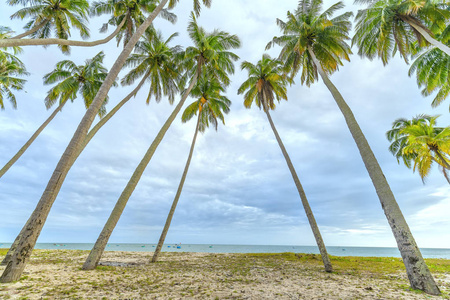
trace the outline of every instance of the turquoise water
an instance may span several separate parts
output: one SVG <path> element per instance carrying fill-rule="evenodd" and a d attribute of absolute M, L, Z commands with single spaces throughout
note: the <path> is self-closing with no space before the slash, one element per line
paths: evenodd
<path fill-rule="evenodd" d="M 319 254 L 319 249 L 315 246 L 260 245 L 227 245 L 205 244 L 166 244 L 161 251 L 174 252 L 196 252 L 219 253 L 280 253 L 285 252 L 304 253 Z M 397 248 L 381 247 L 345 247 L 329 246 L 327 249 L 330 255 L 339 256 L 356 256 L 379 257 L 401 257 Z M 106 251 L 127 251 L 150 252 L 154 251 L 156 244 L 134 244 L 112 243 L 107 245 Z M 93 243 L 37 243 L 35 249 L 60 249 L 83 250 L 92 250 Z M 441 258 L 450 259 L 450 249 L 428 248 L 422 248 L 421 251 L 424 258 Z M 12 243 L 0 243 L 0 248 L 9 248 Z"/>

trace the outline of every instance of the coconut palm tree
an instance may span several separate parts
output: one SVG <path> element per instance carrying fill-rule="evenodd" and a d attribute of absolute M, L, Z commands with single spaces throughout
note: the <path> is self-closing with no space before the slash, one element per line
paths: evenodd
<path fill-rule="evenodd" d="M 412 161 L 415 159 L 415 155 L 407 155 L 402 151 L 407 144 L 407 137 L 402 132 L 405 128 L 421 123 L 425 123 L 431 119 L 431 116 L 424 114 L 420 114 L 410 120 L 404 118 L 400 118 L 395 120 L 392 125 L 392 129 L 386 132 L 386 137 L 391 143 L 388 149 L 396 158 L 399 164 L 401 158 L 403 162 L 409 169 L 412 165 Z"/>
<path fill-rule="evenodd" d="M 208 128 L 210 123 L 217 129 L 219 118 L 225 125 L 223 113 L 228 114 L 231 101 L 226 97 L 220 94 L 226 91 L 225 90 L 222 83 L 217 80 L 216 78 L 203 75 L 195 87 L 191 92 L 191 96 L 195 97 L 198 99 L 188 106 L 185 110 L 182 116 L 182 123 L 186 122 L 193 118 L 193 116 L 198 114 L 196 126 L 187 161 L 174 199 L 159 240 L 152 259 L 152 262 L 156 262 L 157 260 L 163 245 L 173 217 L 177 204 L 179 200 L 188 171 L 192 157 L 198 132 L 204 132 Z"/>
<path fill-rule="evenodd" d="M 436 107 L 442 103 L 450 94 L 450 56 L 436 48 L 432 48 L 419 55 L 412 64 L 409 71 L 409 76 L 412 76 L 415 72 L 418 86 L 422 88 L 422 96 L 428 96 L 434 94 L 435 96 L 431 104 L 433 108 Z"/>
<path fill-rule="evenodd" d="M 183 66 L 180 70 L 186 70 L 181 82 L 185 82 L 189 77 L 190 81 L 190 86 L 184 91 L 180 101 L 162 127 L 140 162 L 120 196 L 117 202 L 87 259 L 83 266 L 83 270 L 89 270 L 96 267 L 106 246 L 110 236 L 116 225 L 127 203 L 152 157 L 167 131 L 181 109 L 185 101 L 196 83 L 198 78 L 205 72 L 211 73 L 214 78 L 220 78 L 220 82 L 226 85 L 230 82 L 227 74 L 234 72 L 234 68 L 233 61 L 237 60 L 238 56 L 227 50 L 236 48 L 240 46 L 240 42 L 237 36 L 229 34 L 225 32 L 216 30 L 210 33 L 206 32 L 203 28 L 198 26 L 195 16 L 191 13 L 191 20 L 188 26 L 188 31 L 191 39 L 194 45 L 187 48 L 183 54 Z"/>
<path fill-rule="evenodd" d="M 10 53 L 0 50 L 0 109 L 4 110 L 4 99 L 8 99 L 14 108 L 17 108 L 17 103 L 16 98 L 13 91 L 19 91 L 23 89 L 26 80 L 19 77 L 21 76 L 28 75 L 25 66 L 20 59 L 19 59 L 14 55 Z"/>
<path fill-rule="evenodd" d="M 113 37 L 117 36 L 118 33 L 123 30 L 123 26 L 127 20 L 127 18 L 122 18 L 122 22 L 116 27 L 116 30 L 107 37 L 103 39 L 95 41 L 77 41 L 62 39 L 51 38 L 41 39 L 21 39 L 17 38 L 4 40 L 0 40 L 0 47 L 24 46 L 31 45 L 52 45 L 54 44 L 68 46 L 77 46 L 90 47 L 106 43 L 110 41 Z M 201 9 L 201 3 L 206 7 L 210 7 L 212 0 L 193 0 L 194 11 L 197 17 L 200 13 Z M 157 10 L 154 15 L 158 15 L 161 8 L 165 6 L 169 2 L 168 7 L 169 9 L 173 8 L 177 4 L 179 0 L 164 0 L 157 5 Z M 152 14 L 149 18 L 153 18 Z M 105 26 L 101 28 L 106 29 Z M 161 13 L 165 14 L 164 12 Z"/>
<path fill-rule="evenodd" d="M 157 5 L 159 1 L 151 0 L 107 0 L 105 1 L 97 1 L 92 3 L 90 15 L 97 16 L 105 14 L 111 15 L 111 18 L 101 28 L 100 32 L 105 32 L 110 24 L 121 28 L 116 37 L 118 45 L 123 40 L 124 47 L 136 29 L 146 18 L 144 13 L 148 13 L 153 11 Z M 176 15 L 164 9 L 162 9 L 159 15 L 172 23 L 176 23 Z"/>
<path fill-rule="evenodd" d="M 419 289 L 431 294 L 441 294 L 420 252 L 384 175 L 366 139 L 351 110 L 338 90 L 328 77 L 337 70 L 343 59 L 349 60 L 350 47 L 346 42 L 351 25 L 350 18 L 352 13 L 348 12 L 333 18 L 332 17 L 336 11 L 344 6 L 342 2 L 338 2 L 321 13 L 322 7 L 322 0 L 301 0 L 294 13 L 288 12 L 286 22 L 278 19 L 277 21 L 283 35 L 275 38 L 268 44 L 269 48 L 275 43 L 282 46 L 280 56 L 292 78 L 302 69 L 301 81 L 308 86 L 317 80 L 319 75 L 329 90 L 342 113 L 359 150 L 364 163 L 373 183 L 384 211 L 392 230 L 405 265 L 412 288 Z"/>
<path fill-rule="evenodd" d="M 77 156 L 90 127 L 104 100 L 129 55 L 138 41 L 165 5 L 169 2 L 169 7 L 173 7 L 177 2 L 176 0 L 162 0 L 156 8 L 138 28 L 120 54 L 116 60 L 79 125 L 56 167 L 35 209 L 25 225 L 19 234 L 20 238 L 17 244 L 16 250 L 7 263 L 3 273 L 0 277 L 0 282 L 5 283 L 11 282 L 19 279 L 27 263 L 53 204 L 60 190 L 66 176 Z M 205 3 L 209 3 L 209 0 L 201 0 Z"/>
<path fill-rule="evenodd" d="M 423 182 L 431 169 L 432 163 L 435 162 L 441 167 L 445 178 L 450 183 L 447 172 L 450 168 L 450 127 L 435 127 L 438 116 L 432 116 L 420 115 L 411 120 L 401 119 L 397 119 L 393 124 L 393 129 L 387 132 L 387 138 L 392 143 L 389 149 L 397 158 L 401 157 L 408 168 L 411 168 L 412 162 L 414 163 L 413 168 L 413 172 L 417 168 Z"/>
<path fill-rule="evenodd" d="M 352 44 L 358 44 L 358 55 L 372 59 L 377 56 L 381 58 L 385 66 L 392 55 L 393 56 L 397 50 L 407 63 L 409 55 L 416 53 L 412 43 L 417 42 L 419 47 L 423 47 L 431 44 L 450 56 L 450 48 L 436 39 L 434 34 L 440 34 L 445 29 L 450 17 L 450 12 L 447 5 L 443 1 L 385 0 L 356 0 L 355 3 L 364 4 L 369 6 L 365 9 L 359 10 L 356 17 L 357 22 L 354 36 L 352 40 Z"/>
<path fill-rule="evenodd" d="M 136 68 L 132 69 L 122 80 L 122 85 L 130 85 L 142 75 L 142 78 L 137 86 L 130 93 L 105 115 L 98 122 L 88 133 L 83 143 L 83 147 L 78 150 L 77 158 L 94 136 L 102 127 L 109 120 L 113 117 L 118 110 L 134 96 L 141 89 L 145 82 L 149 81 L 156 87 L 151 86 L 148 93 L 147 102 L 154 95 L 157 102 L 161 99 L 161 90 L 168 97 L 172 104 L 175 91 L 177 88 L 175 81 L 179 76 L 175 70 L 176 64 L 173 59 L 181 49 L 181 46 L 169 47 L 168 43 L 178 34 L 171 35 L 168 39 L 164 41 L 160 32 L 155 32 L 152 30 L 148 30 L 145 35 L 143 41 L 139 42 L 135 49 L 136 54 L 127 60 L 126 66 L 131 67 L 137 64 Z M 6 265 L 16 248 L 20 234 L 13 243 L 4 259 L 0 265 Z"/>
<path fill-rule="evenodd" d="M 8 5 L 15 5 L 19 4 L 28 6 L 21 9 L 12 15 L 11 19 L 19 18 L 23 20 L 25 18 L 32 18 L 25 26 L 26 32 L 14 37 L 14 39 L 19 39 L 26 36 L 42 39 L 47 38 L 54 32 L 59 39 L 67 39 L 71 35 L 70 28 L 72 26 L 78 29 L 82 38 L 89 38 L 89 30 L 87 26 L 87 16 L 89 5 L 88 1 L 84 0 L 8 0 Z M 69 51 L 68 46 L 62 44 L 61 48 L 64 53 Z"/>
<path fill-rule="evenodd" d="M 249 109 L 254 101 L 260 109 L 262 107 L 268 119 L 275 136 L 284 156 L 289 169 L 293 178 L 315 238 L 322 257 L 326 272 L 332 272 L 332 266 L 324 243 L 312 211 L 308 202 L 307 198 L 294 167 L 272 120 L 269 110 L 275 110 L 275 98 L 279 101 L 282 99 L 287 100 L 286 86 L 289 81 L 283 73 L 282 68 L 282 62 L 272 59 L 270 56 L 265 54 L 259 62 L 255 65 L 246 61 L 241 64 L 241 70 L 248 70 L 249 78 L 238 88 L 238 94 L 244 94 L 244 106 Z"/>
<path fill-rule="evenodd" d="M 44 129 L 62 109 L 68 100 L 74 101 L 80 93 L 81 94 L 85 104 L 88 109 L 97 92 L 107 75 L 107 69 L 102 65 L 105 53 L 101 52 L 91 59 L 86 60 L 85 65 L 76 65 L 73 61 L 67 60 L 56 63 L 56 69 L 44 76 L 44 84 L 53 84 L 59 81 L 59 83 L 49 90 L 47 97 L 45 99 L 45 104 L 48 110 L 58 101 L 59 105 L 47 119 L 36 131 L 31 137 L 0 171 L 0 179 L 8 170 L 22 155 Z M 104 115 L 106 111 L 104 106 L 106 103 L 107 97 L 98 113 L 100 117 Z"/>

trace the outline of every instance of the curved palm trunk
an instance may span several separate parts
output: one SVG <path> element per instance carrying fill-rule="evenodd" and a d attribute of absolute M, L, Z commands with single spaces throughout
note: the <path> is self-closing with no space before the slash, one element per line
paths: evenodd
<path fill-rule="evenodd" d="M 9 38 L 10 39 L 20 39 L 29 35 L 35 32 L 47 24 L 49 21 L 50 20 L 46 19 L 38 25 L 23 33 L 13 37 Z"/>
<path fill-rule="evenodd" d="M 201 111 L 199 111 L 198 119 L 193 139 L 191 145 L 189 154 L 178 188 L 170 210 L 167 218 L 162 232 L 153 256 L 151 261 L 156 262 L 159 256 L 172 220 L 176 207 L 182 191 L 183 187 L 188 171 L 192 157 L 199 128 L 201 113 Z"/>
<path fill-rule="evenodd" d="M 96 115 L 127 58 L 132 51 L 136 43 L 150 25 L 167 2 L 169 0 L 163 0 L 136 31 L 115 62 L 78 127 L 73 137 L 58 163 L 40 200 L 30 218 L 26 228 L 19 242 L 16 250 L 12 256 L 0 278 L 0 282 L 5 283 L 15 281 L 19 279 L 29 259 L 38 237 L 44 225 L 51 208 L 70 168 L 77 156 L 79 150 L 82 146 L 87 133 Z"/>
<path fill-rule="evenodd" d="M 432 275 L 424 261 L 420 251 L 411 232 L 407 223 L 383 173 L 366 139 L 351 110 L 346 103 L 342 96 L 323 70 L 312 49 L 308 46 L 308 51 L 312 58 L 323 81 L 332 94 L 336 102 L 344 117 L 350 131 L 356 143 L 363 161 L 375 188 L 388 222 L 391 227 L 404 263 L 409 280 L 412 288 L 421 290 L 432 295 L 439 295 L 440 291 L 436 284 Z"/>
<path fill-rule="evenodd" d="M 177 106 L 176 107 L 162 127 L 141 161 L 137 167 L 118 200 L 95 244 L 84 264 L 82 268 L 84 270 L 92 270 L 97 266 L 102 254 L 111 235 L 127 203 L 152 157 L 158 146 L 178 113 L 181 109 L 190 92 L 194 86 L 197 80 L 197 75 L 192 80 L 190 85 Z"/>
<path fill-rule="evenodd" d="M 302 204 L 305 210 L 308 220 L 312 230 L 317 244 L 323 261 L 326 272 L 332 272 L 332 266 L 324 243 L 313 213 L 311 209 L 305 193 L 296 172 L 294 167 L 278 133 L 273 122 L 268 109 L 264 109 L 277 141 L 280 147 L 289 169 L 293 178 L 299 194 L 301 199 Z"/>
<path fill-rule="evenodd" d="M 36 131 L 30 138 L 20 149 L 8 162 L 0 171 L 0 178 L 6 173 L 13 164 L 17 161 L 33 142 L 45 128 L 53 119 L 56 115 L 57 113 L 61 111 L 65 103 L 65 102 L 59 105 L 48 118 Z"/>
<path fill-rule="evenodd" d="M 149 75 L 146 75 L 141 81 L 135 89 L 120 102 L 106 115 L 91 129 L 86 137 L 82 149 L 80 147 L 76 160 L 82 152 L 93 137 L 108 120 L 112 118 L 117 111 L 137 93 L 145 82 Z M 16 248 L 19 240 L 22 234 L 21 232 L 16 238 L 7 253 L 0 265 L 6 265 L 10 259 Z M 26 224 L 22 230 L 22 231 L 28 226 Z M 70 167 L 73 165 L 74 161 Z"/>
<path fill-rule="evenodd" d="M 406 21 L 407 23 L 415 29 L 432 45 L 436 47 L 448 55 L 450 55 L 450 49 L 449 47 L 433 38 L 429 33 L 420 26 L 417 25 L 410 21 Z"/>
<path fill-rule="evenodd" d="M 114 32 L 107 37 L 103 39 L 95 41 L 76 41 L 56 38 L 36 39 L 24 39 L 18 38 L 22 35 L 12 38 L 6 39 L 0 39 L 0 47 L 28 46 L 47 45 L 59 45 L 72 46 L 91 47 L 107 43 L 117 35 L 125 22 L 125 18 L 117 27 Z M 26 35 L 32 34 L 31 32 Z"/>

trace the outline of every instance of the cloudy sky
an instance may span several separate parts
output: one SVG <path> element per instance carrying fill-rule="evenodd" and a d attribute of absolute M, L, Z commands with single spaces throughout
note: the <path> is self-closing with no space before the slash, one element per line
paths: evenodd
<path fill-rule="evenodd" d="M 233 103 L 225 125 L 199 135 L 188 176 L 166 241 L 188 243 L 315 245 L 314 240 L 292 178 L 264 113 L 257 108 L 245 109 L 236 91 L 248 75 L 238 67 L 245 60 L 255 63 L 261 56 L 268 41 L 280 33 L 275 18 L 285 19 L 286 11 L 295 9 L 297 1 L 262 0 L 256 7 L 254 1 L 214 0 L 211 9 L 204 9 L 198 23 L 209 31 L 217 28 L 239 36 L 243 46 L 235 52 L 240 56 L 227 95 Z M 289 101 L 280 103 L 272 116 L 299 175 L 326 244 L 337 246 L 395 246 L 395 242 L 370 179 L 344 121 L 331 95 L 321 81 L 310 87 L 302 86 L 299 79 L 288 90 Z M 385 68 L 379 60 L 370 61 L 352 54 L 351 59 L 331 78 L 351 107 L 379 162 L 420 247 L 450 248 L 450 187 L 435 165 L 424 186 L 418 174 L 402 165 L 388 152 L 385 134 L 395 119 L 401 117 L 410 118 L 420 113 L 441 114 L 437 125 L 449 126 L 448 100 L 435 110 L 430 107 L 431 99 L 422 97 L 414 79 L 407 76 L 409 66 L 397 57 Z M 134 170 L 173 108 L 166 102 L 145 104 L 146 92 L 145 86 L 94 138 L 70 171 L 52 209 L 38 242 L 95 242 L 115 203 Z M 79 98 L 66 106 L 15 165 L 0 180 L 0 242 L 12 242 L 35 207 L 56 165 L 86 110 Z M 110 242 L 139 243 L 156 243 L 173 199 L 185 164 L 195 127 L 194 120 L 183 125 L 179 116 L 167 133 L 130 200 L 111 238 Z M 89 48 L 73 48 L 69 57 L 62 54 L 56 47 L 25 47 L 21 57 L 30 73 L 24 92 L 17 92 L 18 110 L 5 101 L 6 110 L 0 112 L 0 165 L 4 165 L 50 114 L 45 108 L 43 101 L 50 86 L 43 86 L 42 77 L 53 69 L 58 60 L 70 59 L 79 64 L 101 51 L 106 52 L 105 65 L 110 67 L 120 52 L 112 40 L 106 45 Z M 192 1 L 183 0 L 174 11 L 179 17 L 175 26 L 159 18 L 154 24 L 167 36 L 175 32 L 181 33 L 172 43 L 186 47 L 191 45 L 186 32 Z M 19 8 L 4 4 L 0 5 L 0 23 L 22 33 L 23 21 L 10 21 L 9 16 Z M 134 87 L 121 87 L 110 91 L 110 109 L 131 91 Z M 97 17 L 89 21 L 93 39 L 100 36 L 98 30 L 107 17 Z M 358 10 L 350 1 L 345 1 L 348 10 Z M 280 49 L 276 47 L 268 53 L 275 57 Z M 325 1 L 327 7 L 335 1 Z"/>

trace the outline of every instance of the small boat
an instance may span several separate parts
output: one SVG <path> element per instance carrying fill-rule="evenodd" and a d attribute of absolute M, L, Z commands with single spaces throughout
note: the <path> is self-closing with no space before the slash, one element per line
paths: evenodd
<path fill-rule="evenodd" d="M 210 244 L 209 248 L 213 248 L 212 244 L 211 246 Z"/>

